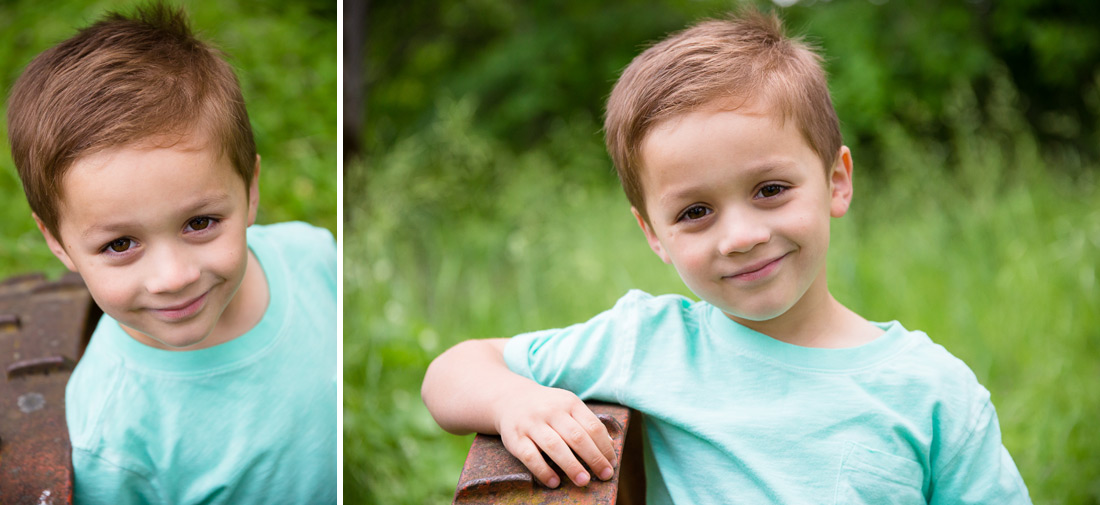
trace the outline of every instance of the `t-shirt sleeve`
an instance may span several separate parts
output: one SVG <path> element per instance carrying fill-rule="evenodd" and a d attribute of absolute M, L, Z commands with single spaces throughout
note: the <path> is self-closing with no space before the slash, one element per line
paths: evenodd
<path fill-rule="evenodd" d="M 623 384 L 630 378 L 632 364 L 639 335 L 649 324 L 649 319 L 662 314 L 661 305 L 677 305 L 679 301 L 665 300 L 635 290 L 624 295 L 613 308 L 587 321 L 564 328 L 539 331 L 514 336 L 506 345 L 504 353 L 505 362 L 512 371 L 546 386 L 570 390 L 584 400 L 597 400 L 622 403 Z"/>
<path fill-rule="evenodd" d="M 301 222 L 287 222 L 269 226 L 273 230 L 277 230 L 288 265 L 293 269 L 298 270 L 305 268 L 316 270 L 324 280 L 335 292 L 337 261 L 337 246 L 333 234 L 327 229 L 314 226 Z"/>
<path fill-rule="evenodd" d="M 1003 445 L 996 412 L 991 402 L 986 400 L 979 409 L 974 428 L 953 454 L 945 454 L 946 460 L 935 464 L 931 504 L 1031 504 L 1026 486 L 1013 460 Z"/>
<path fill-rule="evenodd" d="M 73 448 L 74 477 L 74 505 L 148 505 L 165 503 L 151 482 L 139 472 L 121 467 L 82 450 Z"/>

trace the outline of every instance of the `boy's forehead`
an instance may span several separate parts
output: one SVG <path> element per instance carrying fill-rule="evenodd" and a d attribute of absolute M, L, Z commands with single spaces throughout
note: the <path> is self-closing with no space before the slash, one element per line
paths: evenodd
<path fill-rule="evenodd" d="M 185 151 L 174 149 L 125 150 L 106 154 L 101 159 L 93 158 L 73 168 L 63 184 L 63 197 L 59 203 L 59 233 L 69 240 L 102 240 L 106 234 L 132 233 L 136 230 L 163 229 L 178 225 L 197 213 L 222 213 L 248 202 L 248 190 L 224 158 L 214 163 L 201 151 Z"/>
<path fill-rule="evenodd" d="M 771 119 L 770 124 L 782 130 L 787 126 L 787 118 L 775 107 L 763 100 L 748 101 L 737 99 L 710 100 L 700 106 L 671 115 L 656 122 L 648 130 L 639 144 L 638 155 L 638 167 L 643 173 L 646 162 L 646 155 L 652 151 L 655 146 L 665 150 L 668 146 L 664 144 L 669 140 L 669 135 L 689 131 L 696 133 L 704 133 L 731 120 L 735 115 Z"/>
<path fill-rule="evenodd" d="M 203 154 L 212 161 L 218 161 L 224 157 L 217 144 L 211 137 L 199 130 L 182 133 L 166 133 L 147 136 L 122 144 L 106 146 L 90 150 L 73 161 L 63 176 L 62 183 L 76 170 L 101 170 L 110 168 L 112 163 L 122 157 L 132 158 L 139 157 L 153 164 L 159 159 L 182 153 Z"/>
<path fill-rule="evenodd" d="M 75 160 L 62 177 L 58 195 L 59 211 L 76 211 L 70 204 L 88 194 L 123 191 L 149 184 L 173 185 L 184 175 L 184 171 L 201 165 L 221 168 L 227 177 L 238 178 L 227 157 L 217 149 L 217 144 L 201 135 L 153 135 L 124 145 L 103 148 L 89 153 Z M 150 170 L 163 165 L 173 166 L 178 169 L 170 173 L 160 170 Z"/>

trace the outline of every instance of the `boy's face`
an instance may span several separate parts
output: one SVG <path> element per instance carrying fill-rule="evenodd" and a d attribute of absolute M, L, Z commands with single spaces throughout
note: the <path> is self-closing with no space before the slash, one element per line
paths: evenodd
<path fill-rule="evenodd" d="M 781 122 L 765 108 L 757 106 L 728 111 L 711 108 L 676 116 L 658 124 L 642 143 L 643 168 L 641 173 L 649 224 L 633 209 L 652 249 L 666 262 L 674 265 L 683 281 L 696 295 L 751 328 L 754 322 L 771 320 L 800 307 L 805 315 L 829 296 L 825 280 L 825 262 L 829 239 L 829 218 L 845 215 L 852 195 L 850 154 L 844 146 L 836 164 L 825 173 L 821 160 L 804 141 L 793 121 Z"/>
<path fill-rule="evenodd" d="M 158 348 L 178 349 L 201 348 L 224 314 L 240 310 L 241 302 L 233 298 L 245 275 L 248 257 L 245 230 L 254 221 L 258 196 L 258 159 L 256 175 L 247 187 L 224 156 L 219 156 L 214 144 L 201 136 L 190 136 L 170 147 L 160 147 L 151 141 L 110 149 L 80 158 L 63 178 L 58 237 L 53 237 L 39 224 L 53 252 L 69 269 L 80 273 L 97 304 L 137 340 Z"/>

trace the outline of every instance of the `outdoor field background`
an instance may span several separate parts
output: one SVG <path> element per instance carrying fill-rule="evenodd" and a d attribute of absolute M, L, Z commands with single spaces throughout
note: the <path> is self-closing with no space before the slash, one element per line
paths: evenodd
<path fill-rule="evenodd" d="M 169 3 L 185 7 L 194 31 L 227 54 L 241 84 L 261 159 L 260 202 L 257 223 L 263 224 L 294 220 L 305 221 L 337 233 L 337 69 L 336 4 L 328 1 L 285 2 L 191 0 Z M 7 139 L 6 102 L 12 86 L 24 67 L 39 53 L 68 38 L 112 9 L 129 13 L 139 2 L 65 0 L 46 2 L 21 0 L 0 2 L 0 92 L 4 98 L 0 111 L 0 274 L 0 278 L 39 270 L 55 278 L 65 270 L 62 264 L 52 256 L 33 221 L 11 157 Z"/>
<path fill-rule="evenodd" d="M 426 366 L 439 353 L 463 339 L 498 337 L 583 321 L 608 308 L 629 289 L 690 295 L 672 270 L 651 253 L 635 224 L 601 142 L 602 104 L 621 69 L 647 44 L 697 19 L 728 11 L 734 2 L 673 0 L 662 2 L 524 2 L 482 1 L 371 3 L 367 25 L 365 154 L 346 168 L 344 372 L 345 425 L 344 490 L 346 503 L 408 504 L 447 503 L 453 492 L 471 437 L 450 436 L 437 427 L 421 403 L 419 389 Z M 1100 504 L 1100 316 L 1100 193 L 1097 180 L 1100 139 L 1100 18 L 1096 8 L 1081 3 L 1004 0 L 905 2 L 834 0 L 779 7 L 791 32 L 805 34 L 824 49 L 833 97 L 855 162 L 855 198 L 848 216 L 834 221 L 829 266 L 830 287 L 838 299 L 871 320 L 896 320 L 926 333 L 968 364 L 992 394 L 1005 440 L 1037 504 Z"/>

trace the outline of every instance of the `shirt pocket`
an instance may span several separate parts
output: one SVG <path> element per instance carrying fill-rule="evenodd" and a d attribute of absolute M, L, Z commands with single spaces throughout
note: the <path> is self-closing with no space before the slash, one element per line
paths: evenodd
<path fill-rule="evenodd" d="M 923 467 L 917 461 L 873 449 L 854 442 L 848 442 L 845 448 L 838 477 L 834 503 L 838 505 L 864 504 L 871 505 L 905 505 L 926 503 L 922 490 L 924 480 Z"/>

